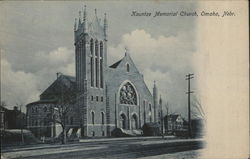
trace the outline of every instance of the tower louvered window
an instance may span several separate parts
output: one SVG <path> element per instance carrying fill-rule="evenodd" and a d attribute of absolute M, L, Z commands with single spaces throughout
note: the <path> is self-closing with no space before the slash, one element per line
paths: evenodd
<path fill-rule="evenodd" d="M 90 44 L 91 58 L 91 63 L 90 61 L 91 65 L 91 85 L 93 88 L 94 84 L 94 44 L 93 39 L 90 40 Z"/>
<path fill-rule="evenodd" d="M 98 53 L 99 49 L 98 51 L 99 44 L 98 46 L 98 42 L 96 39 L 95 44 L 95 70 L 96 76 L 95 74 L 96 80 L 96 87 L 99 87 L 99 61 L 98 58 L 99 60 Z"/>
<path fill-rule="evenodd" d="M 103 88 L 103 43 L 101 40 L 100 45 L 100 87 Z"/>

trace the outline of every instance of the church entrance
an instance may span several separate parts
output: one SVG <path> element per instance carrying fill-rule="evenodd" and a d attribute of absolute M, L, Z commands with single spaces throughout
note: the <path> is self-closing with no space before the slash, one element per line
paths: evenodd
<path fill-rule="evenodd" d="M 133 114 L 131 121 L 131 128 L 134 129 L 138 129 L 138 119 L 136 114 Z"/>
<path fill-rule="evenodd" d="M 126 122 L 127 124 L 126 120 L 127 122 L 126 117 L 124 114 L 121 114 L 120 117 L 120 125 L 122 129 L 127 129 L 127 125 Z"/>

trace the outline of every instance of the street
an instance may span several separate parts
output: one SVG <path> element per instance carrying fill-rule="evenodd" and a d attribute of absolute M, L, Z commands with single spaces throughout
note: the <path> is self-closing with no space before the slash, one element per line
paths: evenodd
<path fill-rule="evenodd" d="M 78 143 L 62 145 L 53 145 L 43 144 L 32 146 L 19 147 L 13 148 L 6 148 L 2 150 L 2 157 L 5 158 L 44 158 L 48 159 L 57 158 L 91 158 L 139 158 L 175 153 L 186 151 L 186 152 L 203 148 L 204 146 L 203 141 L 198 139 L 163 139 L 159 137 L 157 138 L 147 138 L 126 138 L 108 139 L 104 140 L 100 139 L 92 140 L 90 139 L 86 140 L 82 140 Z"/>

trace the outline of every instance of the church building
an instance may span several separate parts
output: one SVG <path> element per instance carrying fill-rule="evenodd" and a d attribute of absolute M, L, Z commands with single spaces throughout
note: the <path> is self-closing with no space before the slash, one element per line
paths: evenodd
<path fill-rule="evenodd" d="M 104 16 L 103 22 L 98 18 L 96 9 L 94 14 L 94 18 L 88 18 L 85 5 L 84 11 L 80 13 L 79 19 L 76 20 L 74 28 L 75 62 L 75 77 L 59 74 L 57 79 L 40 95 L 40 100 L 27 105 L 27 119 L 28 128 L 38 136 L 46 134 L 45 136 L 55 136 L 59 130 L 58 125 L 54 122 L 52 122 L 48 119 L 54 119 L 53 114 L 54 110 L 53 106 L 56 102 L 58 96 L 63 93 L 70 92 L 73 94 L 74 102 L 72 105 L 71 113 L 68 117 L 68 130 L 72 129 L 71 132 L 78 132 L 82 137 L 95 136 L 111 136 L 112 131 L 116 128 L 120 128 L 127 131 L 138 130 L 146 123 L 159 122 L 159 109 L 156 84 L 154 82 L 153 95 L 150 91 L 144 81 L 143 75 L 140 73 L 127 50 L 124 53 L 124 57 L 110 66 L 107 65 L 107 59 L 110 55 L 107 51 L 108 43 L 108 24 L 106 14 Z"/>

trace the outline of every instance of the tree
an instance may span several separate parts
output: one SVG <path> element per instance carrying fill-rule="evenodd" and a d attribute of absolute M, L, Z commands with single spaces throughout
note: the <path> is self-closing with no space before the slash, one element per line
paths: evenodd
<path fill-rule="evenodd" d="M 54 115 L 52 116 L 56 116 L 53 120 L 57 123 L 61 125 L 62 129 L 61 137 L 62 143 L 63 144 L 65 144 L 67 140 L 67 132 L 68 128 L 67 126 L 68 122 L 68 118 L 73 109 L 71 108 L 74 106 L 76 97 L 76 93 L 75 89 L 71 87 L 67 87 L 66 84 L 65 85 L 62 78 L 60 88 L 60 93 L 56 98 L 56 102 L 54 108 Z"/>
<path fill-rule="evenodd" d="M 205 112 L 201 103 L 199 99 L 195 96 L 193 99 L 192 104 L 192 105 L 194 109 L 192 111 L 192 115 L 196 118 L 203 119 L 205 122 L 206 120 Z"/>

